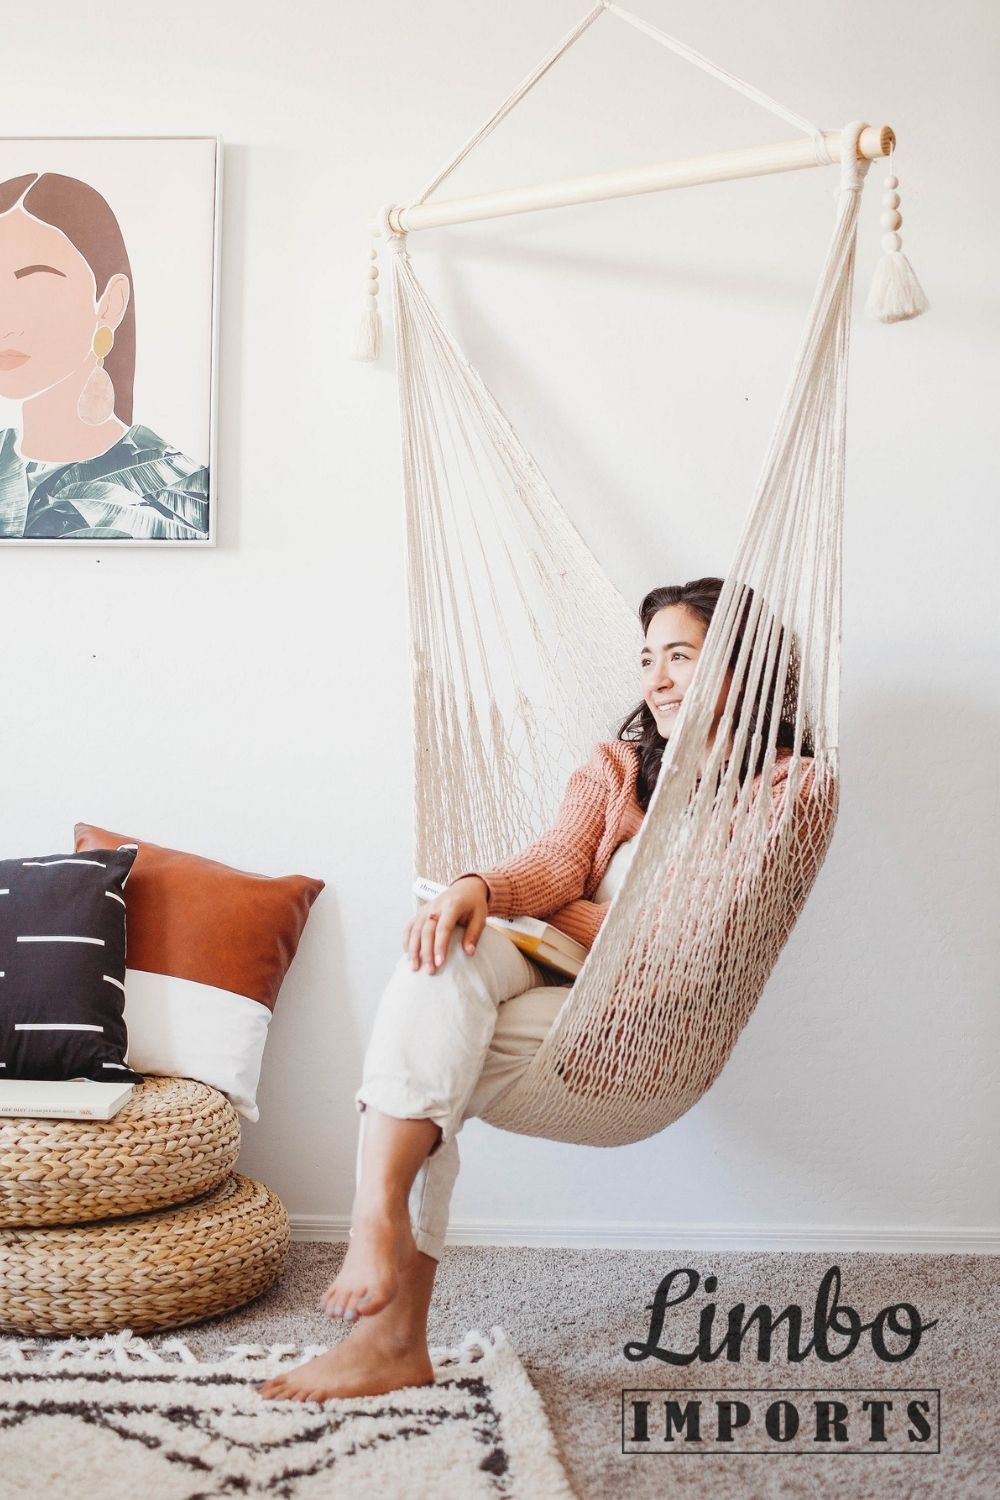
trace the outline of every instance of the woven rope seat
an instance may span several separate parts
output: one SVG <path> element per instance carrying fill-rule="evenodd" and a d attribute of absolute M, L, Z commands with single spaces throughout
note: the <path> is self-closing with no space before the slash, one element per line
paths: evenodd
<path fill-rule="evenodd" d="M 138 1333 L 174 1328 L 233 1310 L 266 1291 L 284 1272 L 291 1237 L 288 1216 L 282 1203 L 265 1185 L 241 1174 L 231 1174 L 220 1186 L 193 1202 L 133 1217 L 108 1219 L 83 1225 L 0 1230 L 0 1329 L 11 1334 L 91 1335 L 129 1328 Z"/>
<path fill-rule="evenodd" d="M 127 1102 L 109 1121 L 6 1116 L 0 1119 L 0 1227 L 64 1224 L 71 1225 L 141 1213 L 189 1201 L 212 1190 L 230 1174 L 240 1150 L 239 1115 L 220 1091 L 191 1078 L 150 1077 L 136 1086 Z"/>

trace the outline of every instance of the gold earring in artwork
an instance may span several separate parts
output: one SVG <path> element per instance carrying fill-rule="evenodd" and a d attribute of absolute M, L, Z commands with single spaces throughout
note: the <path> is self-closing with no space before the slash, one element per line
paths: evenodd
<path fill-rule="evenodd" d="M 89 425 L 101 425 L 113 414 L 115 397 L 114 387 L 110 377 L 104 366 L 104 359 L 114 345 L 114 333 L 110 327 L 101 325 L 95 332 L 92 343 L 92 350 L 98 361 L 91 372 L 80 393 L 77 404 L 77 414 L 80 420 Z"/>

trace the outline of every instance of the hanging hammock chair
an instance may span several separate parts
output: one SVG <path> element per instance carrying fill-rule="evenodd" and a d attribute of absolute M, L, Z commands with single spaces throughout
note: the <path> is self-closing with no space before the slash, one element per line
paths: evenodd
<path fill-rule="evenodd" d="M 518 1084 L 491 1113 L 491 1124 L 530 1135 L 603 1147 L 634 1142 L 661 1131 L 693 1105 L 718 1076 L 758 999 L 826 854 L 837 813 L 841 548 L 847 364 L 859 201 L 869 161 L 857 158 L 861 122 L 844 129 L 834 231 L 745 524 L 621 886 L 549 1033 Z M 415 731 L 415 874 L 448 883 L 460 871 L 489 868 L 530 843 L 548 824 L 569 775 L 620 723 L 635 681 L 642 635 L 634 610 L 609 580 L 487 387 L 443 326 L 414 271 L 398 210 L 383 210 L 378 226 L 390 243 L 405 500 Z M 832 161 L 826 134 L 615 5 L 599 5 L 562 41 L 415 201 L 421 204 L 598 15 L 609 9 L 808 132 L 820 163 Z M 718 733 L 702 766 L 717 699 L 740 632 L 743 636 Z M 370 311 L 359 357 L 376 357 L 380 339 Z M 775 812 L 770 789 L 779 757 L 787 777 Z M 778 752 L 780 722 L 794 723 L 794 745 Z M 756 766 L 763 755 L 757 793 L 741 765 Z"/>

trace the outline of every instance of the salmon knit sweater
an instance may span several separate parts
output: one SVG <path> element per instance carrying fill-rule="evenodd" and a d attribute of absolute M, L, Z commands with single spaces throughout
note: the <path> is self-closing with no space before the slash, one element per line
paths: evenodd
<path fill-rule="evenodd" d="M 478 875 L 488 886 L 488 913 L 502 917 L 532 915 L 543 919 L 590 949 L 611 903 L 592 901 L 617 847 L 637 834 L 645 815 L 636 795 L 640 756 L 635 742 L 616 740 L 597 743 L 589 760 L 571 774 L 555 823 L 531 844 L 501 865 L 464 873 Z M 783 797 L 790 751 L 778 749 L 772 789 L 772 810 L 777 811 Z M 812 775 L 807 770 L 801 790 L 807 790 Z"/>

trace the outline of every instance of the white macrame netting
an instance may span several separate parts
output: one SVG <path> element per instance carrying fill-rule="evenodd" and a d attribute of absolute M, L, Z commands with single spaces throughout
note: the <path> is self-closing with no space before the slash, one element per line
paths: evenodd
<path fill-rule="evenodd" d="M 580 974 L 522 1081 L 490 1112 L 490 1123 L 518 1132 L 599 1146 L 630 1143 L 659 1131 L 689 1108 L 717 1077 L 753 1009 L 826 853 L 837 812 L 841 548 L 848 348 L 859 201 L 869 162 L 857 160 L 860 121 L 845 127 L 834 232 L 744 528 L 625 876 Z M 415 873 L 441 881 L 500 862 L 530 843 L 550 821 L 571 771 L 588 758 L 595 742 L 611 739 L 636 697 L 641 631 L 635 612 L 610 582 L 491 394 L 443 326 L 414 272 L 404 235 L 392 235 L 392 269 L 407 535 L 415 729 Z M 785 794 L 774 817 L 770 787 L 780 720 L 795 726 Z M 742 620 L 743 638 L 718 736 L 703 766 L 706 741 Z M 764 748 L 760 783 L 741 772 Z"/>

